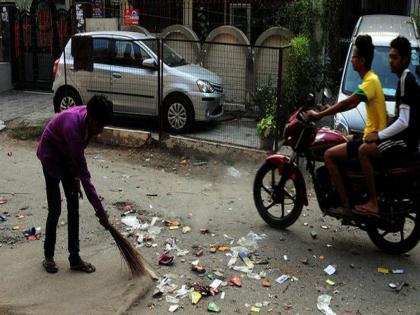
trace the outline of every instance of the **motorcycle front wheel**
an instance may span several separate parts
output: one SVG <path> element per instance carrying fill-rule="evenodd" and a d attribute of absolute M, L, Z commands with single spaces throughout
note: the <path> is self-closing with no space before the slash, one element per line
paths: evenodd
<path fill-rule="evenodd" d="M 278 186 L 283 175 L 279 168 L 273 163 L 267 161 L 258 169 L 254 182 L 253 192 L 255 205 L 260 215 L 265 222 L 271 226 L 278 229 L 284 229 L 293 224 L 298 218 L 301 213 L 303 207 L 303 203 L 300 188 L 296 178 L 289 175 L 283 187 Z"/>

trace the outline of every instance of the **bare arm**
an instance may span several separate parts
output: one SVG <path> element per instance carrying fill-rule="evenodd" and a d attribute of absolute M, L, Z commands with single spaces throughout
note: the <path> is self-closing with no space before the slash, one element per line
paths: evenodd
<path fill-rule="evenodd" d="M 361 97 L 359 95 L 353 94 L 347 98 L 328 108 L 318 113 L 319 117 L 317 118 L 321 118 L 327 116 L 333 115 L 337 113 L 347 111 L 351 109 L 356 107 L 360 102 L 361 101 Z"/>

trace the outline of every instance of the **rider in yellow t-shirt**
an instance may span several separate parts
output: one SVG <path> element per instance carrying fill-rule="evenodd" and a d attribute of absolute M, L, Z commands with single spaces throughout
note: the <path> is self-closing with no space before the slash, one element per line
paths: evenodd
<path fill-rule="evenodd" d="M 383 92 L 381 83 L 377 75 L 370 69 L 364 76 L 361 84 L 354 94 L 360 96 L 361 100 L 366 103 L 366 125 L 364 129 L 363 139 L 370 133 L 379 131 L 385 128 L 387 123 L 387 119 L 385 107 L 385 98 Z"/>
<path fill-rule="evenodd" d="M 379 131 L 385 128 L 387 121 L 386 117 L 385 100 L 381 84 L 376 74 L 371 70 L 371 66 L 374 54 L 374 47 L 370 35 L 359 35 L 356 39 L 352 54 L 352 66 L 362 79 L 362 83 L 356 91 L 352 95 L 323 111 L 322 112 L 308 111 L 307 116 L 315 119 L 319 119 L 325 116 L 333 115 L 339 112 L 344 112 L 356 107 L 361 102 L 365 102 L 367 115 L 363 138 L 370 133 Z M 337 162 L 358 157 L 359 147 L 363 144 L 363 140 L 361 136 L 355 135 L 351 137 L 349 142 L 335 146 L 327 150 L 324 156 L 325 164 L 328 169 L 331 176 L 331 180 L 335 187 L 341 199 L 341 206 L 335 209 L 328 209 L 329 215 L 344 216 L 352 216 L 351 206 Z"/>

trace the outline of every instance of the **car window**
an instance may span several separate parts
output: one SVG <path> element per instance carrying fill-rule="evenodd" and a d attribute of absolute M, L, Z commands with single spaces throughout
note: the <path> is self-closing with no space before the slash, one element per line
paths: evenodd
<path fill-rule="evenodd" d="M 188 64 L 188 62 L 172 48 L 165 44 L 163 44 L 163 62 L 167 65 L 171 67 L 175 67 L 182 66 Z M 144 40 L 143 43 L 157 55 L 157 44 L 156 40 Z"/>
<path fill-rule="evenodd" d="M 111 62 L 115 65 L 134 67 L 141 67 L 144 59 L 150 58 L 147 52 L 135 42 L 131 41 L 120 40 L 116 40 L 114 45 L 113 62 Z"/>
<path fill-rule="evenodd" d="M 391 72 L 389 64 L 389 47 L 384 47 L 375 47 L 375 51 L 372 66 L 373 71 L 377 74 L 381 82 L 385 96 L 387 100 L 394 100 L 398 82 L 398 78 L 395 74 Z M 347 61 L 345 77 L 343 87 L 343 92 L 348 95 L 349 95 L 355 91 L 361 83 L 361 79 L 358 73 L 353 68 L 350 59 Z M 419 85 L 420 83 L 419 52 L 417 48 L 412 50 L 411 61 L 409 68 L 411 72 L 416 78 Z M 351 58 L 351 53 L 348 57 Z"/>
<path fill-rule="evenodd" d="M 110 47 L 111 41 L 110 39 L 102 38 L 93 38 L 93 59 L 95 63 L 101 63 L 108 64 L 110 61 Z"/>

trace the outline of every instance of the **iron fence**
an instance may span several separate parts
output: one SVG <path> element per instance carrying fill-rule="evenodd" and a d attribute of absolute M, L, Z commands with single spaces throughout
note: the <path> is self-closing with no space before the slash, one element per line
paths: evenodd
<path fill-rule="evenodd" d="M 254 148 L 262 148 L 263 143 L 256 130 L 256 125 L 261 118 L 269 113 L 276 117 L 280 105 L 283 48 L 263 46 L 255 46 L 217 42 L 203 42 L 190 40 L 150 38 L 136 39 L 98 37 L 93 39 L 93 71 L 80 70 L 74 67 L 74 61 L 70 44 L 65 50 L 65 67 L 59 71 L 58 77 L 62 76 L 61 88 L 55 93 L 55 107 L 57 111 L 62 110 L 69 105 L 86 103 L 94 94 L 105 94 L 113 103 L 118 125 L 125 125 L 158 133 L 160 139 L 164 139 L 166 133 L 181 135 L 185 137 Z M 260 94 L 271 92 L 272 97 L 268 99 Z M 264 149 L 272 149 L 272 145 Z"/>

